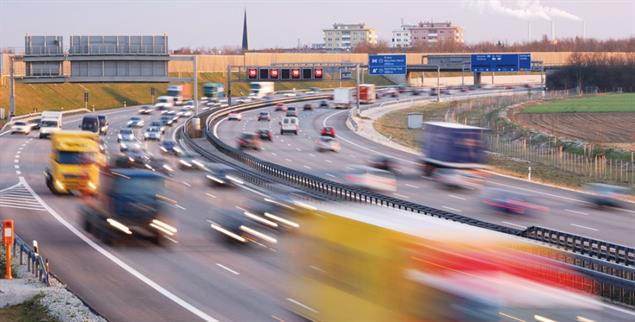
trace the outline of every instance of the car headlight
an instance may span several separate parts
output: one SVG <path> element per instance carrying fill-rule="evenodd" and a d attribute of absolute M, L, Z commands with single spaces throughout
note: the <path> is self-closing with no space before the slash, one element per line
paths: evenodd
<path fill-rule="evenodd" d="M 127 145 L 123 143 L 121 144 L 121 148 L 126 149 L 127 147 Z"/>

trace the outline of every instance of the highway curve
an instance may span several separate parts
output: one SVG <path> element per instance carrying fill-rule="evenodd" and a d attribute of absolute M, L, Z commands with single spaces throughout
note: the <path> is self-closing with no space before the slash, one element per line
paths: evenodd
<path fill-rule="evenodd" d="M 219 137 L 228 144 L 235 146 L 238 135 L 243 132 L 253 132 L 261 128 L 271 129 L 274 134 L 273 142 L 264 142 L 264 151 L 247 151 L 251 154 L 265 160 L 331 180 L 343 182 L 342 178 L 350 166 L 367 163 L 372 155 L 386 155 L 395 158 L 400 164 L 403 173 L 398 177 L 398 190 L 390 196 L 489 222 L 522 229 L 532 225 L 545 227 L 635 247 L 635 240 L 632 235 L 635 224 L 635 211 L 630 204 L 629 209 L 599 210 L 590 207 L 583 199 L 580 193 L 496 175 L 490 177 L 486 186 L 513 190 L 529 194 L 536 203 L 549 208 L 548 213 L 537 213 L 525 216 L 497 213 L 483 206 L 480 200 L 482 191 L 452 191 L 441 188 L 438 184 L 420 175 L 417 169 L 417 156 L 375 143 L 356 134 L 345 126 L 348 110 L 319 109 L 300 112 L 300 120 L 301 130 L 298 136 L 287 134 L 281 137 L 278 124 L 284 112 L 274 112 L 272 107 L 243 112 L 243 121 L 231 121 L 223 120 L 216 128 Z M 324 126 L 336 127 L 338 139 L 342 145 L 342 151 L 338 153 L 328 152 L 320 153 L 315 150 L 315 142 L 319 136 L 319 130 Z M 270 111 L 274 117 L 271 122 L 257 121 L 257 114 L 261 111 Z M 304 103 L 292 104 L 301 108 Z"/>

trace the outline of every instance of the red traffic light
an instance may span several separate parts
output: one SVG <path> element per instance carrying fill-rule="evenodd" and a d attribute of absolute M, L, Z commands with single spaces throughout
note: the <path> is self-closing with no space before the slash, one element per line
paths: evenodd
<path fill-rule="evenodd" d="M 277 79 L 279 75 L 279 73 L 278 69 L 272 69 L 268 72 L 270 73 L 270 78 L 275 79 Z"/>
<path fill-rule="evenodd" d="M 323 74 L 323 70 L 321 68 L 318 68 L 314 69 L 314 78 L 317 79 L 322 79 Z"/>
<path fill-rule="evenodd" d="M 257 79 L 257 73 L 258 75 L 257 69 L 248 69 L 248 78 L 251 79 Z"/>
<path fill-rule="evenodd" d="M 292 78 L 297 79 L 301 78 L 300 77 L 300 70 L 298 69 L 292 69 Z"/>

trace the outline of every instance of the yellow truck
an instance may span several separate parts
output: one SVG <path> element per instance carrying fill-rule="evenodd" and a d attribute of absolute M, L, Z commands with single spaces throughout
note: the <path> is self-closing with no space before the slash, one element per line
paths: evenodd
<path fill-rule="evenodd" d="M 551 259 L 562 252 L 543 245 L 500 233 L 423 215 L 383 207 L 336 203 L 313 203 L 311 207 L 297 208 L 287 215 L 300 222 L 300 227 L 291 239 L 280 243 L 284 269 L 281 274 L 284 286 L 283 301 L 288 309 L 303 318 L 314 321 L 534 321 L 535 315 L 559 321 L 575 321 L 578 316 L 597 321 L 601 310 L 601 304 L 591 296 L 592 281 L 574 271 L 571 267 Z"/>
<path fill-rule="evenodd" d="M 51 134 L 51 142 L 50 166 L 45 172 L 46 184 L 52 193 L 57 194 L 69 194 L 75 192 L 92 195 L 96 193 L 99 186 L 100 168 L 105 165 L 105 157 L 101 152 L 100 147 L 99 134 L 85 131 L 58 131 Z"/>

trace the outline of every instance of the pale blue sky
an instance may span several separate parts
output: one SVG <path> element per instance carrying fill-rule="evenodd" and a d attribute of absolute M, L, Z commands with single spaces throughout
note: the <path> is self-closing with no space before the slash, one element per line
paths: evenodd
<path fill-rule="evenodd" d="M 311 0 L 238 1 L 216 0 L 183 0 L 179 1 L 157 0 L 0 0 L 0 47 L 22 47 L 24 34 L 28 32 L 34 35 L 64 35 L 66 43 L 69 35 L 110 35 L 169 34 L 171 49 L 182 46 L 205 47 L 239 46 L 241 41 L 242 9 L 247 8 L 249 19 L 249 39 L 251 48 L 296 46 L 298 39 L 304 44 L 321 42 L 321 29 L 335 22 L 364 22 L 377 30 L 380 39 L 390 40 L 392 29 L 399 27 L 401 18 L 407 23 L 414 23 L 421 20 L 450 21 L 465 28 L 465 42 L 488 40 L 514 41 L 527 39 L 527 21 L 507 10 L 535 4 L 560 10 L 585 20 L 587 36 L 605 39 L 629 37 L 635 35 L 635 0 L 572 0 L 550 1 L 523 0 L 519 1 L 411 0 Z M 573 36 L 582 34 L 582 22 L 556 16 L 554 20 L 557 36 Z M 535 16 L 531 19 L 533 39 L 550 33 L 550 22 Z M 495 10 L 496 5 L 505 9 Z"/>

